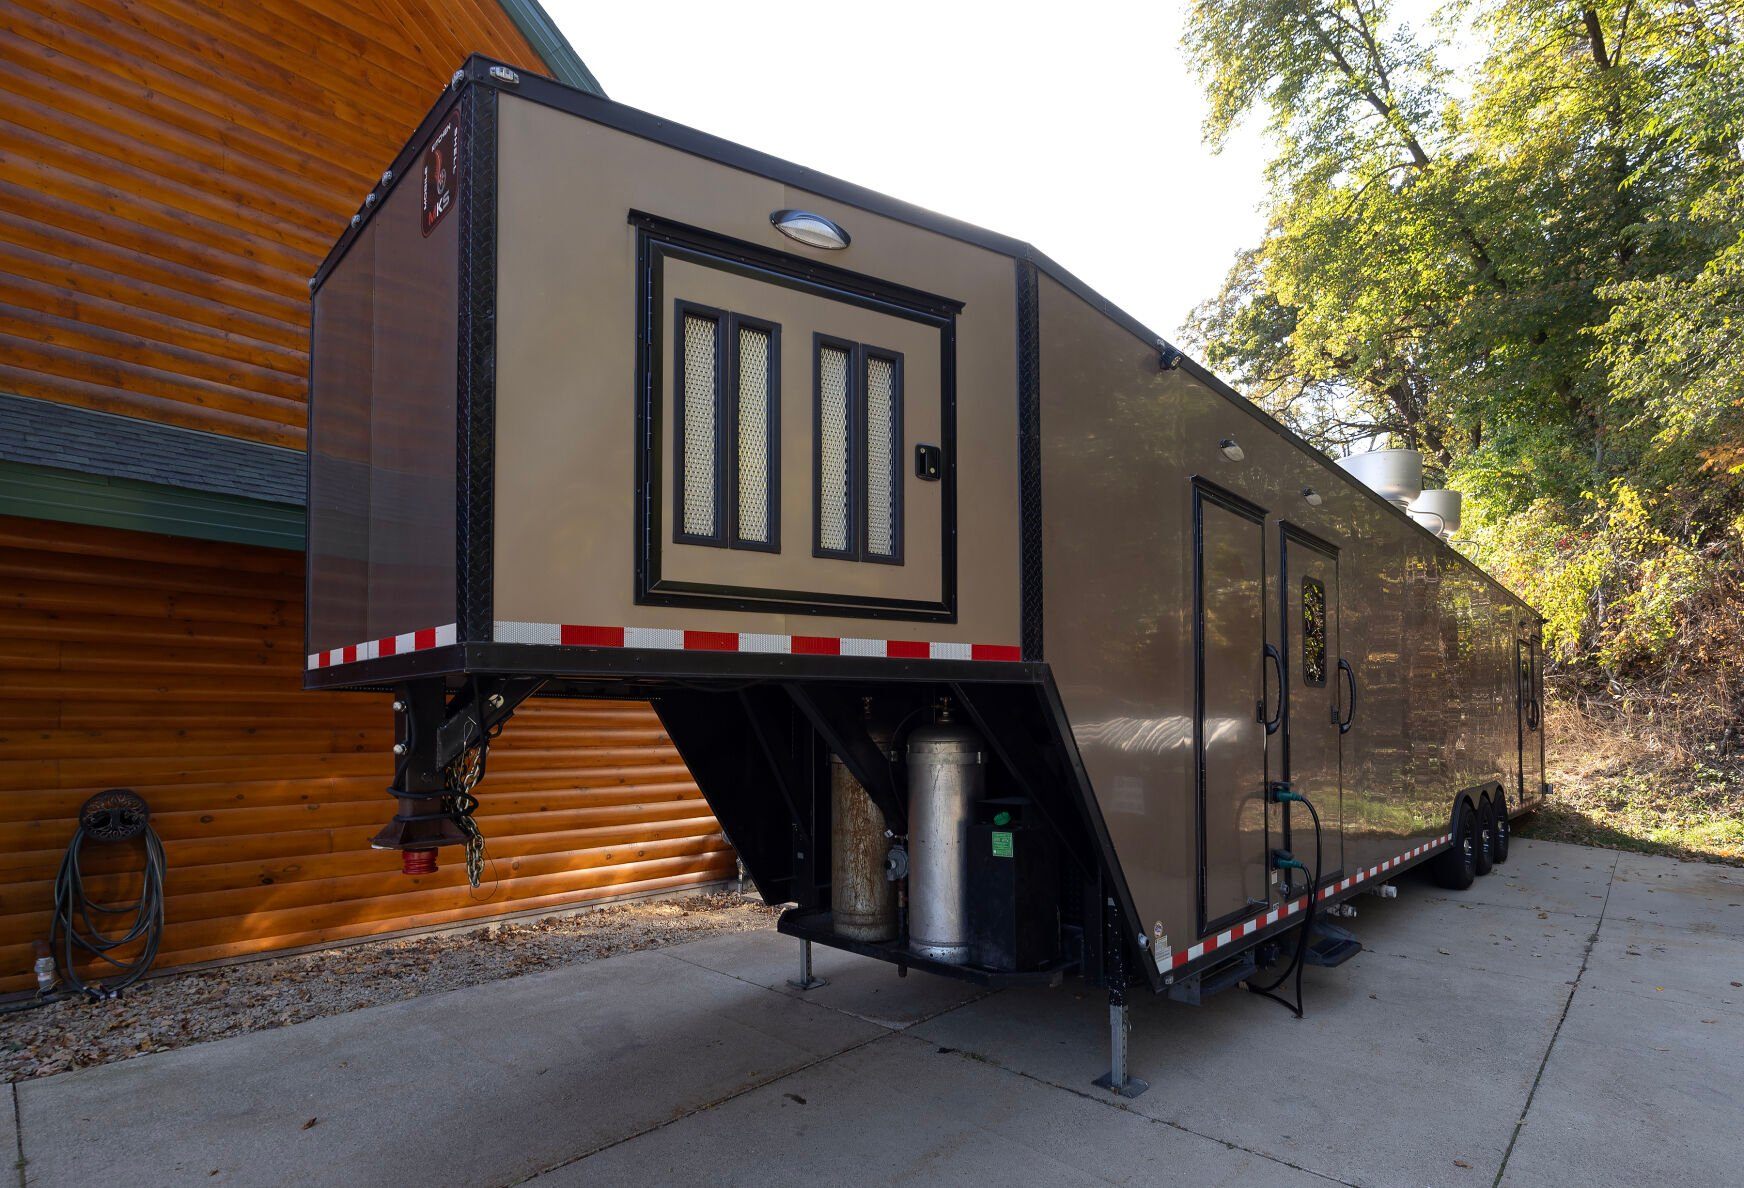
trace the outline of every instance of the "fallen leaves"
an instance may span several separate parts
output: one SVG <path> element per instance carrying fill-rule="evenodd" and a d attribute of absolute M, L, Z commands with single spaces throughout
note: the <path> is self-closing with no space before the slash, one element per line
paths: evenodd
<path fill-rule="evenodd" d="M 776 912 L 737 894 L 718 893 L 673 900 L 620 903 L 578 913 L 495 923 L 487 928 L 366 943 L 150 979 L 130 989 L 127 997 L 95 1004 L 72 999 L 0 1016 L 0 1083 L 35 1078 L 344 1013 L 352 1010 L 690 940 L 704 935 L 769 928 Z"/>

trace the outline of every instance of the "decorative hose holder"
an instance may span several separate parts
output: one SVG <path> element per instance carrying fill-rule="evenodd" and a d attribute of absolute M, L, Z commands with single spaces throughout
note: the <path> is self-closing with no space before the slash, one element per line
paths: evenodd
<path fill-rule="evenodd" d="M 150 810 L 144 799 L 131 789 L 110 789 L 91 796 L 80 809 L 79 822 L 57 876 L 50 942 L 66 987 L 98 999 L 115 996 L 147 972 L 155 960 L 164 930 L 164 874 L 166 863 L 162 843 L 150 824 Z M 88 895 L 82 863 L 85 844 L 116 845 L 142 839 L 145 859 L 140 896 L 130 904 L 106 905 L 93 902 Z M 99 981 L 86 982 L 78 971 L 77 964 L 111 968 L 115 973 Z M 117 956 L 126 949 L 131 955 Z"/>

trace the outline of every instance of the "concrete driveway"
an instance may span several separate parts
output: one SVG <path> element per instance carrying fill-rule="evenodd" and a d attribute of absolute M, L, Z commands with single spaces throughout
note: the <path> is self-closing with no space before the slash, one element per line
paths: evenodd
<path fill-rule="evenodd" d="M 1147 999 L 1134 1011 L 1133 1070 L 1155 1086 L 1138 1100 L 1120 1101 L 1090 1086 L 1105 1062 L 1105 999 L 1081 988 L 990 994 L 823 949 L 816 959 L 830 985 L 801 995 L 787 989 L 797 943 L 771 933 L 736 934 L 557 970 L 21 1084 L 0 1123 L 18 1145 L 23 1183 L 451 1185 L 737 1184 L 765 1186 L 845 1183 L 1537 1185 L 1739 1184 L 1744 1166 L 1744 871 L 1516 839 L 1512 861 L 1461 895 L 1406 875 L 1397 901 L 1360 898 L 1354 927 L 1368 950 L 1339 970 L 1309 970 L 1307 1019 L 1237 991 L 1195 1009 Z"/>

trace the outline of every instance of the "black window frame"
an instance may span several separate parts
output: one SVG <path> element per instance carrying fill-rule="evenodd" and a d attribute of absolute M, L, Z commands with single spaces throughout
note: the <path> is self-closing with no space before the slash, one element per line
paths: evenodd
<path fill-rule="evenodd" d="M 749 315 L 732 313 L 729 318 L 727 383 L 732 397 L 727 402 L 727 448 L 730 475 L 727 489 L 730 547 L 743 550 L 780 553 L 780 486 L 781 328 L 779 323 Z M 740 535 L 739 499 L 740 355 L 740 331 L 746 329 L 763 333 L 768 339 L 765 411 L 765 472 L 764 494 L 769 539 L 764 541 L 749 540 Z"/>
<path fill-rule="evenodd" d="M 812 549 L 813 557 L 900 566 L 904 564 L 906 455 L 904 355 L 900 352 L 816 331 L 812 344 L 812 455 L 813 459 L 812 506 L 813 520 Z M 847 546 L 841 550 L 826 547 L 822 538 L 823 461 L 822 364 L 825 349 L 841 350 L 848 357 L 847 429 Z M 868 411 L 869 366 L 873 358 L 892 364 L 892 446 L 890 464 L 893 515 L 890 554 L 873 553 L 869 541 L 869 514 L 870 488 Z"/>
<path fill-rule="evenodd" d="M 680 544 L 780 553 L 780 325 L 770 320 L 681 299 L 674 300 L 673 337 L 673 420 L 674 480 L 673 542 Z M 686 457 L 686 326 L 691 317 L 713 321 L 716 325 L 713 394 L 714 408 L 714 525 L 708 534 L 691 533 L 685 527 Z M 766 406 L 765 479 L 769 541 L 746 540 L 739 533 L 738 466 L 739 413 L 739 333 L 742 328 L 765 333 L 769 340 Z"/>
<path fill-rule="evenodd" d="M 856 410 L 860 405 L 859 391 L 858 343 L 815 331 L 812 337 L 812 445 L 813 475 L 811 501 L 813 518 L 812 553 L 815 558 L 858 560 L 857 543 L 860 537 L 863 500 L 855 498 L 855 478 L 859 470 L 855 449 L 858 438 L 855 428 Z M 823 541 L 823 360 L 826 349 L 837 350 L 847 355 L 847 388 L 845 418 L 847 473 L 845 477 L 846 517 L 845 546 L 841 549 L 828 548 Z"/>
<path fill-rule="evenodd" d="M 1325 582 L 1312 575 L 1304 575 L 1301 581 L 1301 597 L 1302 675 L 1304 684 L 1316 688 L 1326 688 L 1328 677 L 1328 611 Z M 1318 640 L 1320 650 L 1319 679 L 1314 679 L 1315 665 L 1310 662 L 1309 645 L 1314 638 Z M 1319 614 L 1317 624 L 1309 618 L 1309 594 L 1312 589 L 1317 596 Z"/>
<path fill-rule="evenodd" d="M 904 502 L 906 474 L 905 401 L 904 357 L 901 352 L 863 344 L 855 366 L 861 389 L 858 411 L 862 442 L 862 465 L 856 489 L 862 512 L 860 538 L 863 561 L 899 566 L 903 564 L 905 525 Z M 874 553 L 870 546 L 870 445 L 869 412 L 870 364 L 873 359 L 880 359 L 892 364 L 892 446 L 890 454 L 890 471 L 892 514 L 891 551 L 887 554 Z"/>

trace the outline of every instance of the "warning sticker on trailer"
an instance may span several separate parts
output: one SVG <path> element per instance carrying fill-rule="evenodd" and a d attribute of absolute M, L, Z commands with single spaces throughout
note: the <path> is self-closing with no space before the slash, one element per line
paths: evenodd
<path fill-rule="evenodd" d="M 422 234 L 428 237 L 453 205 L 459 185 L 458 163 L 459 145 L 458 112 L 438 131 L 424 154 L 422 185 Z"/>

